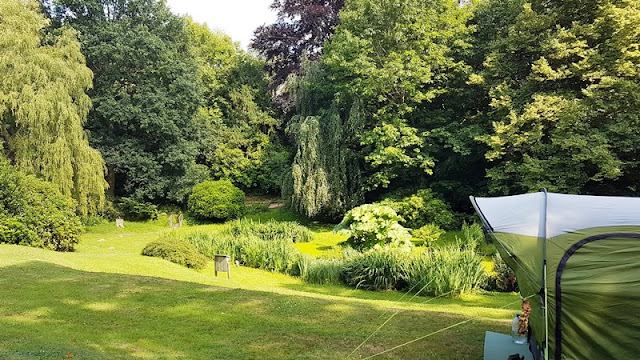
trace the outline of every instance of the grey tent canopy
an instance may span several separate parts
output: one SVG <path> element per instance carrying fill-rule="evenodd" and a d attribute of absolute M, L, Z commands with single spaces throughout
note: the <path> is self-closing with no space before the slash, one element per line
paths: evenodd
<path fill-rule="evenodd" d="M 541 351 L 535 358 L 556 359 L 632 359 L 640 357 L 640 198 L 569 195 L 543 192 L 492 198 L 470 198 L 504 260 L 515 272 L 522 296 L 531 297 L 532 311 L 530 318 L 531 330 Z"/>

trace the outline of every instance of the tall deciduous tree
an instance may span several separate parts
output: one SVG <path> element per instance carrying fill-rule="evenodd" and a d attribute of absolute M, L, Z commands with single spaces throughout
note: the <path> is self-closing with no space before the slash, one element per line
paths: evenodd
<path fill-rule="evenodd" d="M 339 13 L 344 4 L 344 0 L 274 0 L 271 7 L 279 13 L 276 23 L 259 27 L 255 32 L 255 37 L 251 46 L 266 58 L 269 69 L 273 77 L 273 82 L 276 87 L 283 83 L 289 75 L 298 71 L 304 58 L 315 60 L 322 52 L 324 44 L 330 37 L 340 20 Z"/>
<path fill-rule="evenodd" d="M 335 88 L 338 102 L 343 106 L 357 99 L 362 105 L 362 111 L 368 117 L 364 130 L 359 137 L 363 149 L 362 153 L 367 165 L 365 170 L 368 190 L 388 187 L 393 180 L 399 177 L 417 179 L 431 173 L 434 166 L 433 157 L 426 152 L 424 131 L 436 125 L 424 120 L 424 115 L 417 110 L 429 104 L 448 91 L 447 86 L 454 75 L 466 68 L 464 62 L 454 57 L 455 53 L 469 46 L 467 42 L 469 31 L 466 24 L 469 13 L 467 9 L 450 0 L 394 0 L 386 1 L 364 0 L 348 0 L 341 14 L 341 22 L 326 49 L 323 61 Z"/>
<path fill-rule="evenodd" d="M 94 71 L 94 87 L 90 94 L 95 106 L 88 116 L 87 128 L 91 131 L 90 140 L 101 152 L 108 166 L 116 195 L 136 197 L 140 199 L 163 202 L 176 182 L 180 181 L 192 164 L 197 152 L 194 142 L 193 118 L 200 103 L 200 86 L 196 72 L 196 65 L 189 53 L 186 31 L 186 21 L 171 13 L 163 0 L 56 0 L 52 16 L 61 24 L 71 26 L 78 30 L 88 65 Z"/>
<path fill-rule="evenodd" d="M 226 34 L 211 31 L 207 26 L 189 21 L 190 48 L 198 64 L 198 73 L 204 89 L 203 104 L 198 114 L 199 148 L 198 162 L 208 166 L 214 178 L 227 178 L 242 188 L 270 192 L 280 189 L 282 172 L 287 164 L 271 167 L 274 161 L 282 163 L 288 160 L 287 154 L 280 147 L 276 130 L 280 124 L 272 115 L 271 98 L 268 89 L 269 79 L 266 73 L 264 62 L 239 49 Z M 268 169 L 273 174 L 263 174 Z"/>
<path fill-rule="evenodd" d="M 91 87 L 92 74 L 86 65 L 74 30 L 66 28 L 50 33 L 43 30 L 49 23 L 41 13 L 39 3 L 31 0 L 0 0 L 0 95 L 0 129 L 5 152 L 15 165 L 28 173 L 34 174 L 57 185 L 62 193 L 72 197 L 77 201 L 78 211 L 83 214 L 96 213 L 104 206 L 105 196 L 104 163 L 100 154 L 89 146 L 83 127 L 92 102 L 86 92 Z"/>

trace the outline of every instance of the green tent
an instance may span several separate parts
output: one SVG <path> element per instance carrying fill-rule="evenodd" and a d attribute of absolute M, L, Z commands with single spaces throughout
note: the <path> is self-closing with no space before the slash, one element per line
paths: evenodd
<path fill-rule="evenodd" d="M 535 359 L 640 359 L 640 198 L 588 196 L 556 194 L 544 192 L 493 198 L 470 198 L 505 261 L 515 271 L 522 297 L 531 297 L 532 310 L 529 321 L 533 337 L 530 342 Z"/>

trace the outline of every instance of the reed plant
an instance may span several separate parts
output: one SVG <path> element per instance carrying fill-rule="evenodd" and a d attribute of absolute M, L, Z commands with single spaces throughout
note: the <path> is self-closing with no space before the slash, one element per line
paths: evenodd
<path fill-rule="evenodd" d="M 304 280 L 310 283 L 317 284 L 342 284 L 341 273 L 344 265 L 341 259 L 313 259 L 308 262 L 308 266 L 303 277 Z"/>
<path fill-rule="evenodd" d="M 473 291 L 481 287 L 486 280 L 486 272 L 481 263 L 483 258 L 470 249 L 464 249 L 451 246 L 444 248 L 425 252 L 421 254 L 414 254 L 409 262 L 406 277 L 408 286 L 423 295 L 438 296 L 447 294 L 452 296 Z"/>
<path fill-rule="evenodd" d="M 234 236 L 254 236 L 264 240 L 276 240 L 283 239 L 295 243 L 308 242 L 313 239 L 313 233 L 307 228 L 295 222 L 281 221 L 271 221 L 264 222 L 254 221 L 250 219 L 241 219 L 233 221 L 228 224 L 227 232 Z"/>

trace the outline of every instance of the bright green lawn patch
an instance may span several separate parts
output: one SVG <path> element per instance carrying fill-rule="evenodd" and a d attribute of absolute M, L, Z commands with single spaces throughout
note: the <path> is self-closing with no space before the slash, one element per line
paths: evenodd
<path fill-rule="evenodd" d="M 80 359 L 123 359 L 138 358 L 161 359 L 209 359 L 222 358 L 245 359 L 329 359 L 344 358 L 398 308 L 403 310 L 355 354 L 355 358 L 364 357 L 473 316 L 483 318 L 394 351 L 378 358 L 476 359 L 481 357 L 483 337 L 486 330 L 508 332 L 510 319 L 518 304 L 510 305 L 511 310 L 497 309 L 519 298 L 514 294 L 466 295 L 458 299 L 412 298 L 396 292 L 372 292 L 337 286 L 310 285 L 297 278 L 244 267 L 232 267 L 230 281 L 225 276 L 214 278 L 211 261 L 202 271 L 191 270 L 164 260 L 140 255 L 141 248 L 167 230 L 161 225 L 127 223 L 125 229 L 115 229 L 114 224 L 94 226 L 84 235 L 75 253 L 58 253 L 47 250 L 0 244 L 0 328 L 4 329 L 0 342 L 0 358 L 24 358 L 58 359 L 70 352 Z"/>
<path fill-rule="evenodd" d="M 336 234 L 330 230 L 328 231 L 314 231 L 314 236 L 312 241 L 307 243 L 298 243 L 293 245 L 302 253 L 316 257 L 331 258 L 338 258 L 342 257 L 342 248 L 341 243 L 347 240 L 348 236 Z"/>

